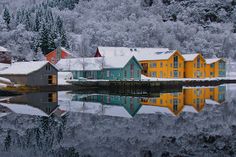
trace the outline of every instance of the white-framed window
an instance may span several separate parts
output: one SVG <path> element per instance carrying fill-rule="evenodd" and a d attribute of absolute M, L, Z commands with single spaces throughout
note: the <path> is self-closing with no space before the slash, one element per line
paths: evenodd
<path fill-rule="evenodd" d="M 156 77 L 157 75 L 157 73 L 155 72 L 151 72 L 151 77 Z"/>
<path fill-rule="evenodd" d="M 157 64 L 155 63 L 151 63 L 150 66 L 152 68 L 156 68 L 157 66 Z"/>

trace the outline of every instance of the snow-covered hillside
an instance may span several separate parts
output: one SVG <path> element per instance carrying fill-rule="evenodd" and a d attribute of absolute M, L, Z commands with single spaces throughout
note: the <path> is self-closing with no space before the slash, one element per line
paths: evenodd
<path fill-rule="evenodd" d="M 31 0 L 12 0 L 8 1 L 6 0 L 0 3 L 0 7 L 7 9 L 7 12 L 3 11 L 0 20 L 0 45 L 7 47 L 17 56 L 30 60 L 34 51 L 40 47 L 43 52 L 47 53 L 58 45 L 62 45 L 69 48 L 73 52 L 82 55 L 88 56 L 95 53 L 95 49 L 98 45 L 107 46 L 151 47 L 167 47 L 171 49 L 178 49 L 184 53 L 201 52 L 206 56 L 216 55 L 220 57 L 235 57 L 236 41 L 236 4 L 235 0 L 216 0 L 212 1 L 198 0 L 122 0 L 112 0 L 108 1 L 104 0 L 43 0 L 39 1 Z"/>

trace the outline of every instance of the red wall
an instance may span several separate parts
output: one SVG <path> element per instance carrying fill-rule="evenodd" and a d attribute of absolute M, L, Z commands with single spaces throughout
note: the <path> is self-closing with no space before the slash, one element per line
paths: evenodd
<path fill-rule="evenodd" d="M 47 61 L 48 61 L 52 64 L 56 64 L 58 61 L 56 59 L 57 54 L 56 56 L 56 50 L 53 51 L 49 53 L 45 56 Z M 64 51 L 61 51 L 61 59 L 64 59 L 69 57 L 69 54 Z"/>

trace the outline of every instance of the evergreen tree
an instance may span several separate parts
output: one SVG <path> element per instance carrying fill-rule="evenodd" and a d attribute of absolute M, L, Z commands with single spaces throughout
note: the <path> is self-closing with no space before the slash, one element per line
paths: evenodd
<path fill-rule="evenodd" d="M 11 18 L 9 10 L 6 8 L 4 9 L 3 18 L 6 24 L 8 29 L 10 29 L 10 24 Z"/>
<path fill-rule="evenodd" d="M 34 27 L 34 31 L 38 32 L 40 29 L 40 13 L 38 12 L 36 12 L 35 19 Z"/>
<path fill-rule="evenodd" d="M 12 139 L 11 141 L 10 131 L 8 131 L 7 136 L 4 141 L 5 149 L 5 151 L 9 151 L 11 145 Z"/>
<path fill-rule="evenodd" d="M 27 31 L 31 30 L 31 20 L 30 22 L 31 18 L 31 14 L 27 11 L 25 16 L 25 20 L 24 23 Z"/>
<path fill-rule="evenodd" d="M 50 52 L 49 47 L 49 32 L 45 24 L 43 24 L 42 27 L 39 32 L 39 38 L 38 45 L 41 49 L 44 55 L 45 54 L 46 54 Z"/>

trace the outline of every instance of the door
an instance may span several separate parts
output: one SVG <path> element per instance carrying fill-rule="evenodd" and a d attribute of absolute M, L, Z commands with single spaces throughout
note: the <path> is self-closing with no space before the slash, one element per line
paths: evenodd
<path fill-rule="evenodd" d="M 178 71 L 176 70 L 174 70 L 174 78 L 178 78 Z"/>

